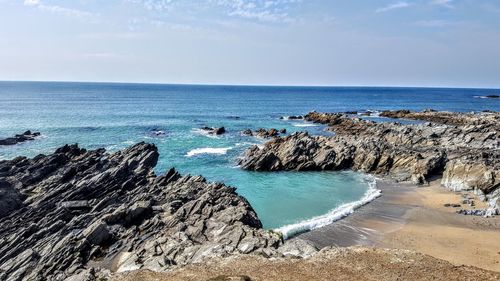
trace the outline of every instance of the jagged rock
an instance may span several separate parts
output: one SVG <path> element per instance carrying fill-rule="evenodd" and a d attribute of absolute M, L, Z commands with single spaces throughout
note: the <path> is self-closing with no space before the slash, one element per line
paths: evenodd
<path fill-rule="evenodd" d="M 242 133 L 243 135 L 252 136 L 253 136 L 253 133 L 251 129 L 245 129 Z"/>
<path fill-rule="evenodd" d="M 21 134 L 17 134 L 13 136 L 15 137 L 4 138 L 6 139 L 0 139 L 0 145 L 13 145 L 24 142 L 33 140 L 37 137 L 40 136 L 40 132 L 33 132 L 33 133 L 29 130 Z"/>
<path fill-rule="evenodd" d="M 432 111 L 414 112 L 403 110 L 384 112 L 384 116 L 395 118 L 406 118 L 433 121 L 429 123 L 406 125 L 398 123 L 378 123 L 348 116 L 344 114 L 312 112 L 304 116 L 307 121 L 329 125 L 328 130 L 335 132 L 335 136 L 311 136 L 307 133 L 297 133 L 284 137 L 278 137 L 265 143 L 261 148 L 256 146 L 249 148 L 238 164 L 244 169 L 262 171 L 295 170 L 331 170 L 352 169 L 389 177 L 398 181 L 409 181 L 419 184 L 425 184 L 434 176 L 442 176 L 442 185 L 453 190 L 474 190 L 490 201 L 499 202 L 500 190 L 500 113 L 492 112 L 486 113 L 468 114 Z M 500 206 L 496 203 L 491 208 L 496 211 Z"/>
<path fill-rule="evenodd" d="M 221 135 L 225 133 L 226 132 L 225 127 L 214 127 L 216 128 L 210 127 L 202 127 L 201 129 L 208 132 L 209 134 L 216 135 Z"/>
<path fill-rule="evenodd" d="M 284 116 L 280 117 L 280 119 L 295 120 L 300 120 L 304 119 L 304 117 L 299 115 L 294 116 L 294 115 L 290 116 Z"/>
<path fill-rule="evenodd" d="M 278 251 L 284 256 L 286 257 L 301 258 L 305 258 L 310 257 L 317 253 L 318 249 L 308 241 L 299 238 L 295 238 L 293 239 L 288 241 L 281 247 L 280 247 Z"/>
<path fill-rule="evenodd" d="M 156 176 L 153 171 L 158 158 L 157 148 L 153 144 L 140 143 L 121 151 L 109 155 L 104 149 L 87 151 L 75 145 L 67 145 L 56 150 L 54 154 L 37 156 L 31 159 L 22 157 L 0 162 L 0 280 L 96 280 L 112 271 L 122 271 L 132 269 L 166 270 L 172 266 L 202 261 L 214 257 L 222 257 L 236 253 L 259 253 L 264 251 L 272 255 L 279 255 L 276 249 L 283 243 L 279 235 L 262 229 L 262 225 L 256 214 L 247 201 L 236 194 L 235 189 L 219 183 L 209 183 L 201 176 L 183 176 L 173 169 L 160 176 Z"/>
<path fill-rule="evenodd" d="M 463 126 L 468 125 L 479 125 L 490 124 L 494 125 L 498 130 L 500 120 L 500 115 L 492 111 L 490 115 L 488 112 L 482 112 L 485 114 L 478 114 L 472 113 L 464 114 L 452 112 L 442 111 L 437 111 L 430 109 L 428 109 L 421 112 L 416 112 L 408 110 L 382 111 L 380 114 L 381 117 L 398 118 L 402 118 L 409 119 L 426 121 L 443 124 Z"/>
<path fill-rule="evenodd" d="M 281 134 L 286 134 L 286 129 L 283 128 L 283 129 L 278 130 L 274 128 L 268 129 L 260 128 L 255 131 L 250 130 L 252 129 L 247 129 L 243 131 L 242 132 L 243 135 L 252 136 L 256 136 L 262 138 L 267 138 L 276 137 L 280 135 Z"/>

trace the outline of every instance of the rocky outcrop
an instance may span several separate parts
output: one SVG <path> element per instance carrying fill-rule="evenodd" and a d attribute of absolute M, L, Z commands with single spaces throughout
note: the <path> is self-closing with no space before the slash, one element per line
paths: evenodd
<path fill-rule="evenodd" d="M 435 121 L 426 123 L 407 125 L 396 123 L 379 123 L 350 117 L 344 114 L 311 112 L 305 116 L 305 120 L 329 125 L 328 130 L 335 132 L 335 136 L 311 136 L 306 133 L 298 133 L 285 137 L 278 137 L 264 144 L 262 148 L 254 146 L 247 150 L 239 163 L 243 169 L 262 171 L 295 170 L 330 170 L 353 169 L 389 177 L 399 181 L 409 181 L 420 184 L 425 183 L 435 176 L 443 176 L 443 185 L 454 190 L 471 189 L 494 201 L 499 197 L 500 172 L 500 113 L 492 112 L 488 113 L 468 114 L 428 111 L 414 113 L 407 110 L 383 114 L 392 118 L 406 118 Z"/>
<path fill-rule="evenodd" d="M 196 262 L 212 257 L 222 257 L 235 253 L 257 253 L 264 256 L 281 255 L 276 249 L 282 242 L 279 235 L 262 229 L 261 222 L 247 201 L 236 194 L 235 189 L 220 183 L 209 183 L 201 176 L 181 175 L 172 168 L 160 177 L 152 171 L 158 159 L 157 148 L 151 144 L 141 143 L 124 150 L 111 154 L 102 149 L 87 151 L 75 145 L 67 145 L 58 149 L 52 155 L 40 155 L 30 159 L 22 157 L 0 162 L 0 280 L 89 280 L 106 275 L 110 271 L 121 271 L 135 269 L 165 270 L 172 266 Z"/>
<path fill-rule="evenodd" d="M 15 137 L 4 138 L 6 139 L 0 139 L 0 145 L 13 145 L 24 142 L 33 140 L 37 137 L 40 136 L 40 132 L 33 132 L 33 133 L 29 130 L 21 134 L 17 134 L 13 136 Z"/>
<path fill-rule="evenodd" d="M 294 115 L 290 116 L 283 116 L 279 118 L 282 120 L 300 120 L 304 119 L 304 117 L 300 115 Z"/>
<path fill-rule="evenodd" d="M 209 133 L 207 134 L 216 135 L 221 135 L 225 133 L 226 132 L 225 127 L 203 127 L 200 129 Z"/>
<path fill-rule="evenodd" d="M 250 136 L 254 136 L 262 138 L 270 138 L 279 136 L 281 134 L 286 134 L 287 130 L 283 128 L 279 130 L 278 130 L 274 128 L 268 129 L 260 128 L 255 131 L 250 130 L 252 129 L 247 129 L 243 131 L 242 132 L 243 135 Z"/>
<path fill-rule="evenodd" d="M 430 109 L 428 109 L 421 112 L 416 112 L 408 110 L 382 111 L 379 116 L 393 118 L 401 118 L 426 121 L 442 124 L 462 126 L 469 125 L 485 125 L 489 124 L 496 128 L 497 130 L 500 129 L 500 115 L 494 112 L 486 112 L 482 114 L 470 113 L 461 113 L 442 111 L 437 111 Z"/>

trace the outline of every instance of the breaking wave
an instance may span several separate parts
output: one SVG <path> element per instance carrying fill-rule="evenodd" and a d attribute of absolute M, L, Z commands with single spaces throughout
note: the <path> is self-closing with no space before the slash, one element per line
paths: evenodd
<path fill-rule="evenodd" d="M 382 192 L 376 188 L 376 181 L 375 177 L 367 175 L 367 179 L 370 180 L 368 189 L 360 200 L 344 204 L 330 211 L 326 214 L 311 218 L 294 224 L 286 225 L 274 230 L 283 234 L 284 239 L 289 238 L 301 233 L 325 226 L 343 218 L 353 213 L 355 210 L 381 196 Z"/>
<path fill-rule="evenodd" d="M 215 154 L 224 155 L 226 154 L 228 150 L 232 149 L 232 147 L 218 148 L 212 148 L 206 147 L 208 148 L 199 148 L 191 150 L 188 153 L 187 151 L 186 157 L 191 157 L 196 155 L 205 154 Z"/>

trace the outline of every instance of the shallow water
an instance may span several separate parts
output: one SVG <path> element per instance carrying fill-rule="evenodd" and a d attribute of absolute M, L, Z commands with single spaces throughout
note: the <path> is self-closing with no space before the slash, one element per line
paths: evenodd
<path fill-rule="evenodd" d="M 33 156 L 40 153 L 50 153 L 56 148 L 67 143 L 78 143 L 83 147 L 91 149 L 101 147 L 116 151 L 140 141 L 153 142 L 159 147 L 160 157 L 156 172 L 161 173 L 173 166 L 182 173 L 201 174 L 211 181 L 219 181 L 237 187 L 237 191 L 248 199 L 267 228 L 277 228 L 288 226 L 291 230 L 319 225 L 314 223 L 304 223 L 313 218 L 318 218 L 341 206 L 363 199 L 370 190 L 369 184 L 371 180 L 364 175 L 352 172 L 299 172 L 261 173 L 244 171 L 236 167 L 237 158 L 252 144 L 260 144 L 263 140 L 240 135 L 241 131 L 247 128 L 286 128 L 288 132 L 307 131 L 313 134 L 331 134 L 323 131 L 324 127 L 299 120 L 280 120 L 280 116 L 304 114 L 312 110 L 332 112 L 359 110 L 410 109 L 419 110 L 427 108 L 456 111 L 500 110 L 499 100 L 473 98 L 489 94 L 490 90 L 452 89 L 378 88 L 256 87 L 202 86 L 123 84 L 0 82 L 0 137 L 6 137 L 28 129 L 42 132 L 42 137 L 35 141 L 8 147 L 0 147 L 0 159 L 7 159 L 20 155 Z M 204 126 L 224 126 L 228 132 L 221 136 L 211 136 L 198 129 Z M 340 212 L 332 212 L 332 217 Z"/>

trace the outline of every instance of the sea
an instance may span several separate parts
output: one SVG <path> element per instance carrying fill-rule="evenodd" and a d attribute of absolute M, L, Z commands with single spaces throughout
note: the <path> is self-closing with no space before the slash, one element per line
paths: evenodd
<path fill-rule="evenodd" d="M 381 195 L 372 176 L 352 171 L 314 172 L 255 172 L 242 170 L 237 165 L 238 158 L 252 145 L 262 145 L 265 140 L 240 134 L 245 129 L 271 128 L 286 129 L 288 133 L 307 131 L 311 134 L 329 135 L 324 126 L 299 120 L 289 120 L 287 116 L 302 115 L 314 110 L 324 112 L 373 111 L 372 120 L 382 122 L 395 121 L 376 116 L 378 111 L 392 109 L 406 109 L 417 110 L 430 109 L 464 112 L 489 110 L 500 111 L 500 99 L 486 99 L 484 96 L 498 94 L 500 90 L 488 89 L 409 88 L 361 87 L 307 87 L 184 85 L 54 82 L 0 82 L 0 139 L 29 130 L 42 132 L 38 139 L 13 146 L 0 146 L 0 161 L 19 156 L 33 156 L 50 153 L 62 145 L 76 143 L 87 149 L 106 148 L 111 153 L 142 141 L 157 144 L 160 155 L 155 173 L 162 174 L 173 166 L 183 174 L 202 175 L 210 181 L 222 182 L 236 188 L 237 192 L 248 200 L 257 213 L 265 228 L 280 230 L 286 237 L 331 223 L 353 212 L 360 206 Z M 204 127 L 225 127 L 227 133 L 213 137 L 199 128 Z"/>

